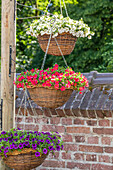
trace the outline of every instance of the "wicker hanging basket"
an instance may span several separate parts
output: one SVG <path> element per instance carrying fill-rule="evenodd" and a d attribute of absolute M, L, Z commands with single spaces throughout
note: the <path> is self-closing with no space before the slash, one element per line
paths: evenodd
<path fill-rule="evenodd" d="M 61 56 L 61 53 L 59 49 L 60 46 L 60 48 L 61 50 L 63 55 L 67 55 L 71 54 L 71 53 L 73 50 L 75 46 L 75 44 L 77 40 L 77 38 L 71 34 L 69 33 L 61 33 L 63 34 L 59 34 L 56 38 L 57 41 L 59 45 L 59 46 L 58 48 L 58 46 L 54 38 L 51 38 L 50 44 L 49 47 L 47 54 L 49 54 L 57 56 Z M 38 38 L 39 43 L 41 48 L 45 53 L 47 48 L 49 37 L 50 39 L 50 35 L 44 34 L 43 36 L 39 35 Z"/>
<path fill-rule="evenodd" d="M 3 159 L 4 163 L 9 167 L 16 170 L 30 170 L 39 166 L 43 163 L 46 158 L 48 154 L 43 154 L 39 157 L 36 157 L 35 154 L 36 150 L 35 152 L 34 150 L 30 148 L 25 148 L 27 149 L 23 149 L 22 151 L 16 151 L 16 150 L 10 153 L 9 153 L 7 157 Z"/>
<path fill-rule="evenodd" d="M 28 90 L 30 94 L 32 100 L 38 105 L 42 107 L 52 108 L 56 108 L 61 106 L 69 99 L 71 95 L 73 90 L 71 89 L 67 89 L 64 91 L 54 89 L 50 89 L 41 87 L 36 87 L 34 88 L 29 88 Z"/>

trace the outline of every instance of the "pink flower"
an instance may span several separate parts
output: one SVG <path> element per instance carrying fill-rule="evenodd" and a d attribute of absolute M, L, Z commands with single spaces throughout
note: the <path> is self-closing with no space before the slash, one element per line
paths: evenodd
<path fill-rule="evenodd" d="M 60 89 L 61 91 L 65 91 L 65 87 L 63 85 Z"/>
<path fill-rule="evenodd" d="M 56 84 L 54 85 L 55 89 L 59 89 L 59 84 Z"/>
<path fill-rule="evenodd" d="M 79 90 L 82 91 L 83 91 L 85 87 L 80 87 Z"/>

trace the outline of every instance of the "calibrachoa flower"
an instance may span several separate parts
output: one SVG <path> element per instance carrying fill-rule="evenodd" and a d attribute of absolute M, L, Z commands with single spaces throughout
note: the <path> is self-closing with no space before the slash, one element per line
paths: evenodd
<path fill-rule="evenodd" d="M 84 87 L 88 87 L 88 82 L 86 78 L 80 73 L 76 73 L 70 68 L 66 68 L 66 69 L 62 67 L 58 66 L 58 64 L 55 64 L 54 66 L 45 70 L 41 70 L 35 69 L 32 71 L 22 72 L 17 78 L 14 82 L 14 83 L 17 87 L 18 88 L 23 88 L 27 87 L 28 88 L 37 87 L 41 87 L 53 89 L 64 91 L 67 89 L 71 89 L 79 91 L 80 93 L 86 88 Z M 15 134 L 16 136 L 16 133 Z"/>
<path fill-rule="evenodd" d="M 49 132 L 39 132 L 37 131 L 33 132 L 31 131 L 29 132 L 25 130 L 23 131 L 20 129 L 14 129 L 14 128 L 9 131 L 4 131 L 0 133 L 1 138 L 0 145 L 0 156 L 3 158 L 8 156 L 9 152 L 12 152 L 16 150 L 18 151 L 23 150 L 26 148 L 31 148 L 35 154 L 36 157 L 40 157 L 43 154 L 48 154 L 50 152 L 59 151 L 63 149 L 63 140 L 62 142 L 61 137 L 58 133 L 58 132 L 51 133 Z"/>
<path fill-rule="evenodd" d="M 72 34 L 73 36 L 80 37 L 88 37 L 88 39 L 92 39 L 91 38 L 94 34 L 94 32 L 90 31 L 90 27 L 86 24 L 84 23 L 82 19 L 80 20 L 74 20 L 68 17 L 65 18 L 61 15 L 48 16 L 44 15 L 45 16 L 41 16 L 39 20 L 34 20 L 27 32 L 27 34 L 31 34 L 33 36 L 37 38 L 38 35 L 42 35 L 46 34 L 50 35 L 51 33 L 51 28 L 52 28 L 50 23 L 51 23 L 52 20 L 54 24 L 53 24 L 54 26 L 52 30 L 52 36 L 53 38 L 58 36 L 58 34 L 64 33 L 64 32 Z M 55 68 L 57 69 L 57 65 Z M 32 71 L 34 71 L 33 69 Z"/>

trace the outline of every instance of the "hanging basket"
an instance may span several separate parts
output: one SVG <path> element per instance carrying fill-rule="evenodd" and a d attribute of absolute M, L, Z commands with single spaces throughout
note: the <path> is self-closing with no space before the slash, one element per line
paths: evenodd
<path fill-rule="evenodd" d="M 69 99 L 71 95 L 73 90 L 71 89 L 67 89 L 64 91 L 54 89 L 50 89 L 41 87 L 36 87 L 34 88 L 29 88 L 28 90 L 30 94 L 32 100 L 38 105 L 42 107 L 52 108 L 56 108 L 61 106 Z"/>
<path fill-rule="evenodd" d="M 23 149 L 22 151 L 16 151 L 16 150 L 10 153 L 9 153 L 7 157 L 3 159 L 4 163 L 9 167 L 16 170 L 30 170 L 39 166 L 43 163 L 46 158 L 48 154 L 43 154 L 39 157 L 36 157 L 35 154 L 36 150 L 35 152 L 34 150 L 30 148 L 25 148 L 27 149 Z"/>
<path fill-rule="evenodd" d="M 58 46 L 54 38 L 51 38 L 50 44 L 49 47 L 47 54 L 58 56 L 61 56 L 63 54 L 63 55 L 67 55 L 71 54 L 71 53 L 73 50 L 75 46 L 75 44 L 77 40 L 77 38 L 71 34 L 69 33 L 61 33 L 63 34 L 59 34 L 56 38 L 57 41 L 59 45 L 59 47 Z M 39 35 L 38 38 L 39 43 L 41 48 L 45 53 L 48 45 L 48 43 L 50 36 L 50 35 L 44 34 L 43 36 Z M 62 54 L 61 53 L 59 49 L 60 46 L 60 48 L 62 52 Z"/>

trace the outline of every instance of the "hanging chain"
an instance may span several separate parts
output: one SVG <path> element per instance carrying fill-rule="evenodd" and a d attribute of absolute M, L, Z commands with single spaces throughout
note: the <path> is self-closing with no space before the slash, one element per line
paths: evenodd
<path fill-rule="evenodd" d="M 58 43 L 56 38 L 54 38 L 58 47 L 63 59 L 66 66 L 67 68 L 68 66 L 68 65 L 63 54 L 61 49 Z"/>
<path fill-rule="evenodd" d="M 69 17 L 68 12 L 66 6 L 65 1 L 63 0 L 63 2 L 65 9 L 67 17 Z"/>
<path fill-rule="evenodd" d="M 46 8 L 46 12 L 47 11 L 49 6 L 51 2 L 51 0 L 50 0 Z"/>

